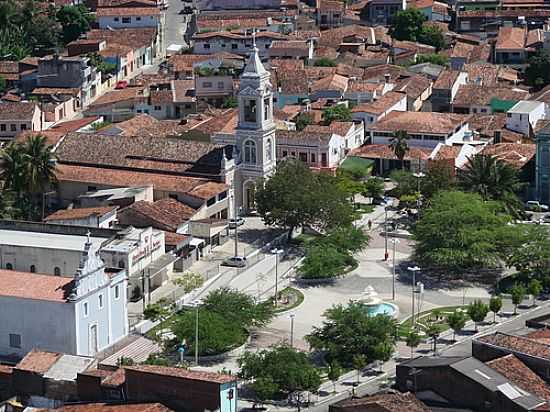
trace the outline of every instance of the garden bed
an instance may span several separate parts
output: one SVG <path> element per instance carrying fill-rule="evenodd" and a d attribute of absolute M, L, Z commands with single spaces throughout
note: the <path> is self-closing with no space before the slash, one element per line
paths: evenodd
<path fill-rule="evenodd" d="M 446 316 L 461 308 L 465 313 L 468 306 L 450 306 L 448 307 L 435 308 L 416 315 L 416 324 L 420 332 L 425 332 L 428 327 L 428 322 L 434 323 L 440 326 L 442 330 L 448 330 L 450 328 L 446 320 Z M 409 316 L 398 325 L 398 335 L 401 337 L 406 337 L 411 330 L 412 324 L 412 317 Z M 440 315 L 436 320 L 436 315 Z"/>
<path fill-rule="evenodd" d="M 304 300 L 304 296 L 302 292 L 297 289 L 290 287 L 288 287 L 279 292 L 279 300 L 276 307 L 275 312 L 277 314 L 291 310 L 299 306 Z"/>

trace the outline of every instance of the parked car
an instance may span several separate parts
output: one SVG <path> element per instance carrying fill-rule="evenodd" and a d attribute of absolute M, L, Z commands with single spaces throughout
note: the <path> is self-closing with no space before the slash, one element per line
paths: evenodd
<path fill-rule="evenodd" d="M 128 87 L 128 81 L 124 80 L 121 80 L 117 82 L 115 86 L 115 89 L 124 89 Z"/>
<path fill-rule="evenodd" d="M 538 201 L 527 201 L 525 205 L 525 208 L 528 210 L 541 212 L 539 211 L 547 211 L 549 210 L 549 206 L 544 204 L 542 204 Z"/>
<path fill-rule="evenodd" d="M 221 264 L 223 266 L 235 267 L 240 268 L 245 267 L 247 263 L 246 258 L 247 257 L 241 256 L 234 256 L 224 260 Z"/>
<path fill-rule="evenodd" d="M 244 220 L 244 219 L 240 217 L 236 219 L 230 219 L 229 222 L 229 227 L 230 229 L 234 229 L 239 226 L 243 225 L 245 221 Z"/>

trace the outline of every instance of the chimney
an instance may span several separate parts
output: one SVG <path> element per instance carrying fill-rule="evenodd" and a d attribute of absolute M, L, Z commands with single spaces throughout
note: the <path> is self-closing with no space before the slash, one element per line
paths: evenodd
<path fill-rule="evenodd" d="M 501 130 L 496 130 L 494 131 L 493 144 L 497 144 L 501 143 L 502 139 L 501 134 Z"/>

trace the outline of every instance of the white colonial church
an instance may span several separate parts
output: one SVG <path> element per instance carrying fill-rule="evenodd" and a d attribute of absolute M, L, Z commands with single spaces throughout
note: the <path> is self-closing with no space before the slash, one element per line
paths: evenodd
<path fill-rule="evenodd" d="M 261 179 L 267 178 L 275 172 L 276 158 L 275 124 L 273 116 L 273 92 L 270 80 L 270 74 L 264 67 L 260 59 L 258 49 L 254 42 L 254 47 L 240 80 L 240 87 L 238 95 L 238 123 L 234 138 L 224 139 L 223 143 L 234 145 L 234 164 L 233 173 L 229 173 L 226 182 L 233 187 L 235 199 L 235 206 L 244 213 L 254 210 L 255 187 Z"/>

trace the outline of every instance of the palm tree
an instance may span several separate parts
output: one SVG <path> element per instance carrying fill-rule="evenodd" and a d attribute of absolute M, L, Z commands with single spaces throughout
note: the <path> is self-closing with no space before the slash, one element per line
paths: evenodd
<path fill-rule="evenodd" d="M 2 189 L 12 191 L 18 196 L 23 190 L 24 181 L 23 170 L 23 163 L 24 163 L 22 150 L 20 145 L 12 143 L 3 150 L 0 155 L 0 178 L 2 181 Z"/>
<path fill-rule="evenodd" d="M 57 184 L 55 172 L 55 162 L 56 158 L 52 151 L 52 147 L 46 144 L 46 136 L 38 135 L 29 136 L 22 146 L 23 158 L 23 175 L 25 179 L 25 188 L 28 193 L 34 194 L 41 193 L 51 185 Z"/>
<path fill-rule="evenodd" d="M 501 201 L 509 213 L 516 214 L 521 205 L 516 194 L 524 185 L 519 179 L 517 170 L 506 163 L 490 155 L 478 155 L 469 158 L 465 167 L 458 172 L 458 177 L 459 185 L 465 190 L 478 193 L 485 200 L 494 200 Z"/>
<path fill-rule="evenodd" d="M 409 150 L 408 139 L 409 139 L 408 134 L 405 130 L 401 130 L 396 132 L 394 137 L 390 140 L 390 147 L 393 151 L 396 156 L 401 162 L 401 169 L 404 169 L 404 158 Z"/>

